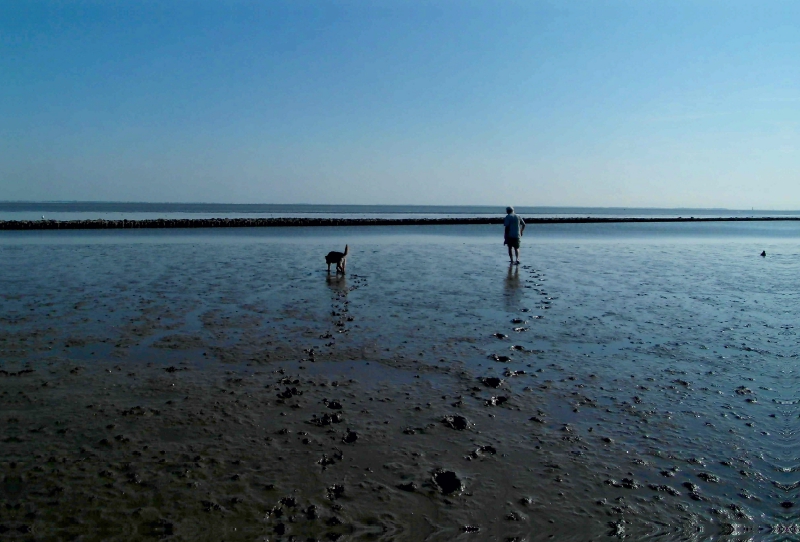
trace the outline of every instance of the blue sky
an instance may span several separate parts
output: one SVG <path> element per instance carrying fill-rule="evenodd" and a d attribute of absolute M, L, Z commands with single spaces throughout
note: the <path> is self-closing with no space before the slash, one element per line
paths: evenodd
<path fill-rule="evenodd" d="M 564 1 L 560 2 L 390 1 L 64 1 L 0 2 L 0 200 L 83 200 L 276 203 L 435 204 L 696 207 L 800 209 L 800 1 Z"/>

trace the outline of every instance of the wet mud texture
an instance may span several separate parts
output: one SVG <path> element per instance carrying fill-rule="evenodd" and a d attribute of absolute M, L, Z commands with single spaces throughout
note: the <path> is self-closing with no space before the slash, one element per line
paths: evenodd
<path fill-rule="evenodd" d="M 707 244 L 614 239 L 607 242 L 525 241 L 522 266 L 506 267 L 502 245 L 466 237 L 459 246 L 426 238 L 400 243 L 379 236 L 354 248 L 347 278 L 326 275 L 323 257 L 329 245 L 311 237 L 294 243 L 208 241 L 177 244 L 3 245 L 0 344 L 0 537 L 13 540 L 201 540 L 592 540 L 612 538 L 675 540 L 792 538 L 800 505 L 796 482 L 796 294 L 792 261 L 799 249 L 791 239 L 767 245 L 768 259 L 734 239 Z"/>

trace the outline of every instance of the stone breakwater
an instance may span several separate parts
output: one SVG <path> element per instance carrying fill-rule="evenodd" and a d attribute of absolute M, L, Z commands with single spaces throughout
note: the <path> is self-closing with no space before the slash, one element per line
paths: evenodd
<path fill-rule="evenodd" d="M 463 225 L 502 224 L 504 217 L 481 218 L 405 218 L 399 219 L 377 218 L 220 218 L 198 219 L 90 220 L 71 220 L 67 221 L 43 220 L 0 221 L 0 230 L 39 230 L 110 229 L 185 228 L 284 227 L 376 226 L 415 225 Z M 570 217 L 566 218 L 525 218 L 527 224 L 608 223 L 675 222 L 779 221 L 800 221 L 800 217 L 711 217 L 643 218 L 627 217 L 608 218 L 586 217 Z"/>

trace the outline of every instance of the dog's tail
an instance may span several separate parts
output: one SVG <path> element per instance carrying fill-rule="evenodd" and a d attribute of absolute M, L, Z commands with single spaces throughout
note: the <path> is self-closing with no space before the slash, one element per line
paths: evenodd
<path fill-rule="evenodd" d="M 347 244 L 345 247 L 345 249 L 343 254 L 346 256 L 348 255 L 349 248 Z"/>

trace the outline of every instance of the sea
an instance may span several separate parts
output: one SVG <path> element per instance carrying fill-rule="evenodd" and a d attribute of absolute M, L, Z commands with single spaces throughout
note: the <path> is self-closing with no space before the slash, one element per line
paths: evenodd
<path fill-rule="evenodd" d="M 364 205 L 268 204 L 167 203 L 103 202 L 0 202 L 0 220 L 39 220 L 43 217 L 49 220 L 89 220 L 96 219 L 113 220 L 232 218 L 443 218 L 501 216 L 505 214 L 505 206 Z M 516 210 L 517 214 L 537 218 L 592 217 L 647 217 L 651 218 L 700 217 L 800 217 L 800 211 L 784 210 L 740 210 L 716 209 L 589 207 L 552 207 L 518 206 Z"/>

